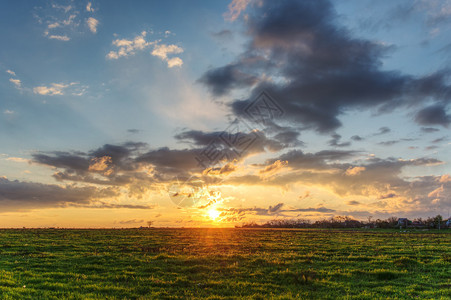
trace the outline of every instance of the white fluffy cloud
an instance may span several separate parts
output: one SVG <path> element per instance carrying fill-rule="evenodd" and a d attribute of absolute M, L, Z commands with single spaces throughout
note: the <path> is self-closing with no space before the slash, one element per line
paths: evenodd
<path fill-rule="evenodd" d="M 147 42 L 145 39 L 147 33 L 144 30 L 140 35 L 131 40 L 125 39 L 116 39 L 111 43 L 118 48 L 118 50 L 109 52 L 106 57 L 109 59 L 117 59 L 121 57 L 126 57 L 135 54 L 137 50 L 142 50 L 157 42 Z"/>
<path fill-rule="evenodd" d="M 224 14 L 224 18 L 229 21 L 234 21 L 238 18 L 242 11 L 244 11 L 249 4 L 252 0 L 233 0 L 228 6 L 228 11 Z"/>
<path fill-rule="evenodd" d="M 92 17 L 88 18 L 86 22 L 89 28 L 92 33 L 96 33 L 97 31 L 97 27 L 99 23 L 100 22 L 96 19 Z"/>
<path fill-rule="evenodd" d="M 182 58 L 177 57 L 168 58 L 168 55 L 177 54 L 181 53 L 185 50 L 179 46 L 172 44 L 158 44 L 162 40 L 146 41 L 146 31 L 142 31 L 140 35 L 137 36 L 133 39 L 116 39 L 111 43 L 119 49 L 110 51 L 106 56 L 106 58 L 111 60 L 118 59 L 121 57 L 125 57 L 137 54 L 136 52 L 144 50 L 148 48 L 153 47 L 153 48 L 150 54 L 159 58 L 162 60 L 167 62 L 169 68 L 180 66 L 183 64 Z"/>
<path fill-rule="evenodd" d="M 48 37 L 49 39 L 53 39 L 61 41 L 68 41 L 71 39 L 68 36 L 64 35 L 49 35 Z"/>
<path fill-rule="evenodd" d="M 13 76 L 16 76 L 16 73 L 13 71 L 8 69 L 7 71 L 6 69 L 6 73 L 7 73 Z"/>
<path fill-rule="evenodd" d="M 90 12 L 94 12 L 94 9 L 92 8 L 92 4 L 93 3 L 89 2 L 88 3 L 86 6 L 86 11 Z"/>
<path fill-rule="evenodd" d="M 73 37 L 83 35 L 88 29 L 93 33 L 97 33 L 99 22 L 94 16 L 89 17 L 82 11 L 86 10 L 88 13 L 93 14 L 94 10 L 90 1 L 87 5 L 81 3 L 73 2 L 73 4 L 66 6 L 53 4 L 51 7 L 42 7 L 36 8 L 36 12 L 35 16 L 37 19 L 39 24 L 43 24 L 44 37 L 54 40 L 61 41 L 70 41 Z"/>
<path fill-rule="evenodd" d="M 10 78 L 9 81 L 14 84 L 17 89 L 20 89 L 22 85 L 21 81 L 18 79 L 16 79 Z"/>
<path fill-rule="evenodd" d="M 173 57 L 175 58 L 170 58 L 172 59 L 167 60 L 168 67 L 170 68 L 174 67 L 178 67 L 182 66 L 183 62 L 179 57 Z"/>
<path fill-rule="evenodd" d="M 79 96 L 83 95 L 84 91 L 85 91 L 86 87 L 75 87 L 79 84 L 75 82 L 73 82 L 68 84 L 60 83 L 51 83 L 51 84 L 47 86 L 43 85 L 44 86 L 38 86 L 33 88 L 33 92 L 36 94 L 43 95 L 55 96 L 56 95 L 63 95 L 67 94 L 67 90 L 70 94 L 77 96 Z"/>

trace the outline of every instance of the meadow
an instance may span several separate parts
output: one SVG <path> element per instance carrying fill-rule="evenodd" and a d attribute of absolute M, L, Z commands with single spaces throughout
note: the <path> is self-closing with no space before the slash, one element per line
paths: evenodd
<path fill-rule="evenodd" d="M 451 231 L 424 231 L 406 232 L 398 230 L 322 230 L 306 229 L 300 230 L 262 229 L 102 229 L 98 230 L 64 229 L 0 229 L 0 299 L 191 299 L 195 298 L 220 299 L 401 299 L 451 299 Z"/>

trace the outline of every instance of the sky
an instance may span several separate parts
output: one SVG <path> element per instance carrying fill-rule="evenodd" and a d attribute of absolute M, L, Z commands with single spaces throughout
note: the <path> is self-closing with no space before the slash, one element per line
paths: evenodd
<path fill-rule="evenodd" d="M 369 218 L 449 216 L 451 205 L 450 129 L 451 117 L 451 11 L 450 0 L 379 1 L 361 0 L 305 0 L 293 1 L 245 0 L 211 1 L 20 1 L 0 2 L 0 227 L 136 227 L 149 225 L 161 227 L 229 227 L 251 222 L 260 223 L 276 219 L 322 220 L 337 216 L 348 216 L 361 220 Z"/>

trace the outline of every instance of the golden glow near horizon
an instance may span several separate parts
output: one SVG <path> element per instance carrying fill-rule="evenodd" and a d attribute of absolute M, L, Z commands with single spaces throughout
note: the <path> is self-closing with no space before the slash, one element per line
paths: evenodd
<path fill-rule="evenodd" d="M 216 208 L 212 208 L 208 210 L 208 216 L 211 220 L 216 221 L 217 221 L 220 215 L 220 213 Z"/>

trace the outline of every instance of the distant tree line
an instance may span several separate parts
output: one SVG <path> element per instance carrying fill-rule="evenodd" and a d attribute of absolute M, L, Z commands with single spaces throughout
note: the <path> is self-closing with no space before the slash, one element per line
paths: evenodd
<path fill-rule="evenodd" d="M 276 219 L 262 224 L 258 224 L 254 222 L 245 223 L 241 226 L 235 226 L 239 228 L 419 228 L 432 229 L 451 228 L 451 220 L 444 220 L 439 214 L 435 217 L 430 217 L 425 219 L 421 218 L 417 218 L 412 220 L 405 218 L 390 217 L 386 219 L 374 219 L 369 216 L 367 221 L 360 221 L 347 216 L 334 216 L 329 219 L 325 219 L 312 222 L 313 221 L 302 219 L 289 219 L 291 220 L 283 219 Z"/>

